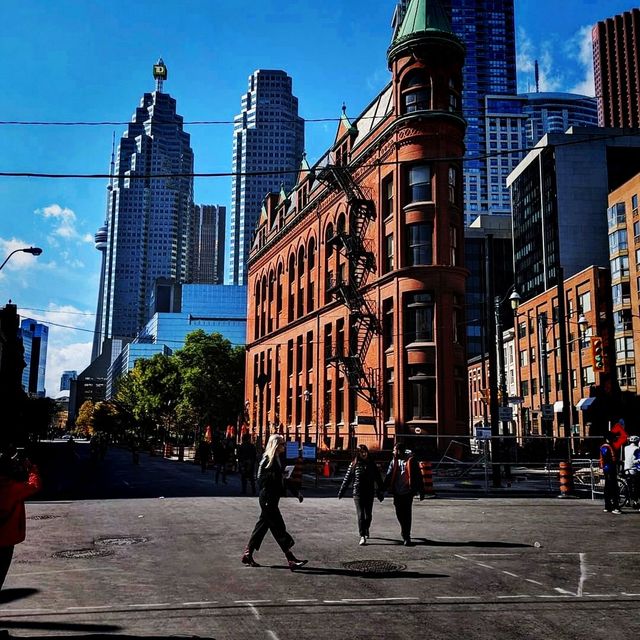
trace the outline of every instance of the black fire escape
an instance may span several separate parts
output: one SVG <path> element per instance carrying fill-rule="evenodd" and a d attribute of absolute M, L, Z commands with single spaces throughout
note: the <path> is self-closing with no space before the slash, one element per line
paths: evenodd
<path fill-rule="evenodd" d="M 372 405 L 374 410 L 379 407 L 379 396 L 377 388 L 377 372 L 371 368 L 365 368 L 365 358 L 374 335 L 381 333 L 381 326 L 372 304 L 363 292 L 369 274 L 376 271 L 376 263 L 375 256 L 365 238 L 368 224 L 376 218 L 375 204 L 370 198 L 366 198 L 346 166 L 332 164 L 323 168 L 317 178 L 331 189 L 341 191 L 346 195 L 348 207 L 348 230 L 338 229 L 334 236 L 328 240 L 327 249 L 335 247 L 349 261 L 346 279 L 334 278 L 328 285 L 328 293 L 349 308 L 350 332 L 349 346 L 346 354 L 342 345 L 330 359 L 345 373 L 350 388 Z"/>

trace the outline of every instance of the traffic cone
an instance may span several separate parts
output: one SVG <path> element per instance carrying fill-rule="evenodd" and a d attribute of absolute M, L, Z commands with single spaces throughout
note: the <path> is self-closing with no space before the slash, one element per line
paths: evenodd
<path fill-rule="evenodd" d="M 560 462 L 559 467 L 559 473 L 560 493 L 559 498 L 564 498 L 569 497 L 574 492 L 573 477 L 573 470 L 570 462 Z"/>
<path fill-rule="evenodd" d="M 331 473 L 330 465 L 328 460 L 326 460 L 323 467 L 323 477 L 328 478 L 330 477 Z"/>
<path fill-rule="evenodd" d="M 425 495 L 435 497 L 435 491 L 433 485 L 432 467 L 430 461 L 419 461 L 419 467 L 421 472 L 424 490 Z"/>

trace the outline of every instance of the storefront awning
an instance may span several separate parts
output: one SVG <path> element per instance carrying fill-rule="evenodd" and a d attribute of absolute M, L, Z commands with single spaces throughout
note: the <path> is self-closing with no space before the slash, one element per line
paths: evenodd
<path fill-rule="evenodd" d="M 576 408 L 583 411 L 588 409 L 596 399 L 597 398 L 589 397 L 587 398 L 581 398 L 578 403 L 577 402 Z"/>
<path fill-rule="evenodd" d="M 563 409 L 563 402 L 564 401 L 561 400 L 554 402 L 553 409 L 554 409 L 554 413 L 562 413 Z"/>

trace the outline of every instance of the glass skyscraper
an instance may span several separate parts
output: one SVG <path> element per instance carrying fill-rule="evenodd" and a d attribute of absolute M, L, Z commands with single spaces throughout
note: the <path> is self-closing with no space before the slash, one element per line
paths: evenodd
<path fill-rule="evenodd" d="M 241 285 L 247 282 L 247 264 L 251 239 L 261 210 L 262 201 L 267 193 L 280 191 L 282 186 L 288 190 L 294 186 L 304 151 L 304 120 L 298 116 L 298 100 L 292 93 L 292 79 L 282 70 L 257 70 L 249 78 L 248 92 L 241 99 L 241 113 L 234 118 L 232 173 L 233 171 L 230 225 L 230 244 L 225 272 L 225 284 Z"/>
<path fill-rule="evenodd" d="M 25 367 L 22 376 L 22 385 L 25 392 L 38 397 L 44 397 L 46 392 L 45 385 L 46 365 L 49 327 L 32 319 L 23 319 L 20 325 L 20 333 L 23 342 Z"/>
<path fill-rule="evenodd" d="M 189 256 L 190 263 L 189 280 L 194 283 L 209 284 L 223 284 L 226 207 L 219 205 L 194 205 L 191 229 L 191 236 Z"/>
<path fill-rule="evenodd" d="M 183 131 L 183 118 L 176 113 L 176 100 L 162 91 L 162 82 L 166 77 L 166 68 L 161 59 L 154 67 L 156 91 L 145 93 L 118 145 L 115 161 L 115 174 L 110 185 L 108 201 L 104 284 L 98 314 L 102 324 L 100 328 L 101 339 L 114 338 L 132 339 L 147 321 L 150 302 L 156 282 L 160 277 L 180 283 L 188 278 L 188 251 L 190 224 L 193 207 L 193 156 L 189 135 Z"/>

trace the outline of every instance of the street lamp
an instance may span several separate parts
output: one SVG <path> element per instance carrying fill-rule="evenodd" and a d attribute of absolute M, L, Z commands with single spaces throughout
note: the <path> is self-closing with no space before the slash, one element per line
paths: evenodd
<path fill-rule="evenodd" d="M 11 252 L 0 266 L 0 271 L 14 254 L 19 252 L 23 252 L 31 254 L 35 256 L 39 256 L 43 251 L 40 247 L 30 247 L 17 249 Z"/>
<path fill-rule="evenodd" d="M 508 396 L 506 384 L 506 375 L 504 357 L 504 347 L 501 310 L 502 304 L 508 299 L 514 315 L 516 315 L 521 299 L 514 285 L 510 289 L 510 295 L 502 297 L 498 296 L 494 297 L 494 305 L 497 357 L 498 389 L 497 397 L 494 402 L 493 392 L 491 397 L 492 402 L 491 419 L 493 435 L 508 435 L 508 420 L 502 421 L 502 429 L 499 428 L 500 420 L 500 407 L 508 407 Z M 501 486 L 500 473 L 500 466 L 493 464 L 493 482 L 494 486 Z"/>

